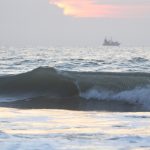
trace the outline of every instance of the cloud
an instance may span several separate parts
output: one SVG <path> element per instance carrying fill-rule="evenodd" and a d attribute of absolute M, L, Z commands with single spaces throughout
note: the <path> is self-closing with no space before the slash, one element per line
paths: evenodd
<path fill-rule="evenodd" d="M 50 4 L 56 5 L 58 7 L 62 9 L 65 15 L 77 17 L 139 17 L 146 16 L 146 15 L 148 12 L 150 16 L 149 10 L 150 12 L 150 2 L 148 2 L 148 4 L 141 0 L 134 0 L 131 2 L 127 0 L 126 1 L 114 0 L 115 1 L 109 0 L 68 0 L 49 0 Z"/>

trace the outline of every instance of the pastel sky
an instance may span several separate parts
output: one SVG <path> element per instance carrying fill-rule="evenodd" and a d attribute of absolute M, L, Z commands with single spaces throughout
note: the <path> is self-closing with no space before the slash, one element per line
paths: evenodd
<path fill-rule="evenodd" d="M 150 45 L 150 0 L 0 0 L 0 46 L 16 46 L 20 47 L 49 46 L 96 46 L 94 45 L 100 46 L 103 41 L 105 37 L 111 37 L 115 40 L 120 41 L 124 45 L 132 45 L 137 46 Z"/>
<path fill-rule="evenodd" d="M 126 0 L 49 0 L 50 4 L 53 4 L 62 9 L 63 9 L 64 15 L 67 15 L 77 17 L 143 17 L 149 15 L 147 12 L 150 11 L 150 4 L 149 0 L 148 1 L 138 0 L 130 0 L 132 1 Z"/>

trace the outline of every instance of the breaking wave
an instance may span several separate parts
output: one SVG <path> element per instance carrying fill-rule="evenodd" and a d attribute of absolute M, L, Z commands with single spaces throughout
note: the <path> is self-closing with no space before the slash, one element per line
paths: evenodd
<path fill-rule="evenodd" d="M 84 104 L 90 101 L 88 108 L 93 107 L 90 103 L 94 103 L 97 101 L 101 103 L 102 102 L 106 102 L 109 106 L 109 103 L 120 104 L 120 103 L 124 104 L 139 105 L 146 110 L 150 110 L 150 73 L 124 73 L 90 72 L 73 72 L 56 70 L 55 68 L 41 67 L 28 72 L 21 74 L 16 75 L 12 75 L 0 77 L 0 102 L 7 102 L 7 104 L 11 103 L 14 101 L 19 101 L 20 104 L 23 100 L 27 100 L 29 106 L 31 98 L 35 100 L 38 97 L 37 103 L 40 97 L 47 97 L 50 101 L 55 99 L 58 103 L 66 99 L 65 102 L 74 99 L 78 100 L 73 102 L 80 104 L 80 101 L 84 101 Z M 39 103 L 43 103 L 44 99 L 43 101 Z"/>

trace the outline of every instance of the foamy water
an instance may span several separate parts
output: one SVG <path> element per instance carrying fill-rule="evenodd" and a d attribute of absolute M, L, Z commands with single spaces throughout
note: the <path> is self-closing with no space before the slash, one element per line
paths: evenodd
<path fill-rule="evenodd" d="M 150 113 L 118 113 L 96 112 L 68 111 L 62 110 L 20 110 L 16 109 L 0 108 L 0 141 L 1 145 L 0 149 L 3 150 L 11 149 L 12 150 L 36 150 L 34 149 L 43 150 L 47 149 L 52 150 L 86 150 L 90 149 L 95 150 L 101 149 L 106 150 L 150 150 Z"/>

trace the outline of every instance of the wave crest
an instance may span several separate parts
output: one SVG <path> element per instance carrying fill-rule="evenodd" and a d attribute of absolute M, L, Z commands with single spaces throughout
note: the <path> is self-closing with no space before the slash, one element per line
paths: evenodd
<path fill-rule="evenodd" d="M 0 95 L 12 96 L 16 96 L 25 95 L 28 97 L 33 96 L 48 95 L 53 97 L 68 96 L 73 96 L 78 94 L 78 90 L 72 79 L 68 77 L 64 76 L 60 74 L 53 68 L 44 68 L 40 67 L 32 71 L 25 73 L 17 75 L 2 77 L 0 79 Z"/>
<path fill-rule="evenodd" d="M 120 101 L 127 102 L 131 104 L 139 104 L 143 106 L 145 108 L 150 109 L 150 85 L 147 86 L 142 88 L 140 87 L 136 88 L 132 90 L 128 90 L 119 92 L 108 91 L 93 89 L 91 89 L 87 91 L 80 94 L 80 96 L 84 98 L 89 100 L 90 99 L 102 100 L 113 101 Z"/>

